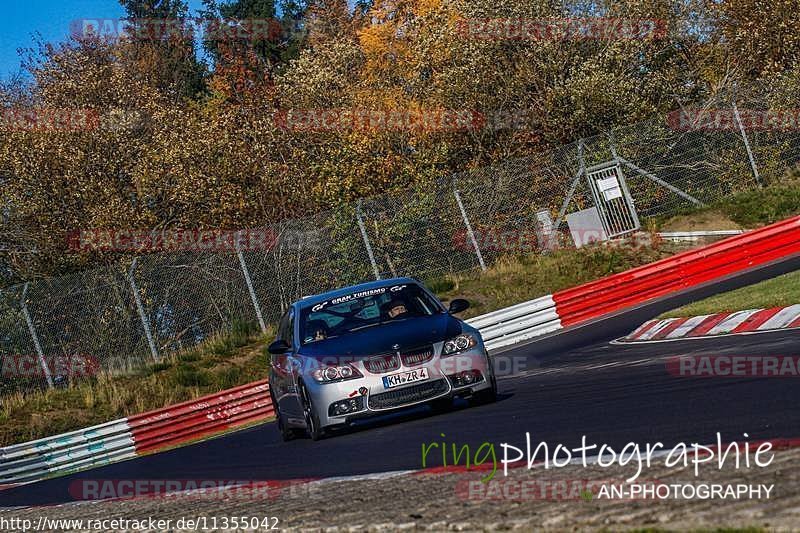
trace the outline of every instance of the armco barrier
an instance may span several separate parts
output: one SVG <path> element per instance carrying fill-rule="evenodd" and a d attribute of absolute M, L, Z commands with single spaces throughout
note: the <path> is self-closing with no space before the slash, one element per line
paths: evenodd
<path fill-rule="evenodd" d="M 557 330 L 562 327 L 552 296 L 548 295 L 536 299 L 467 320 L 468 323 L 479 330 L 484 340 L 487 349 L 491 350 L 510 345 Z"/>
<path fill-rule="evenodd" d="M 16 483 L 43 478 L 56 473 L 63 473 L 113 462 L 135 456 L 136 452 L 132 436 L 125 418 L 92 427 L 0 449 L 0 484 Z"/>
<path fill-rule="evenodd" d="M 479 329 L 489 350 L 494 350 L 579 324 L 665 296 L 781 259 L 789 258 L 800 253 L 800 216 L 741 234 L 640 267 L 497 311 L 469 319 L 468 323 Z"/>
<path fill-rule="evenodd" d="M 127 418 L 138 454 L 155 451 L 224 430 L 265 419 L 274 415 L 268 384 L 265 380 L 223 391 L 217 394 Z"/>
<path fill-rule="evenodd" d="M 800 253 L 800 216 L 798 216 L 696 249 L 573 288 L 557 292 L 553 295 L 558 315 L 564 327 L 575 325 L 664 296 L 694 287 L 782 259 L 788 258 Z"/>
<path fill-rule="evenodd" d="M 21 483 L 118 461 L 159 450 L 225 430 L 266 419 L 274 415 L 267 382 L 260 381 L 158 410 L 110 422 L 89 428 L 21 444 L 0 448 L 0 485 Z"/>

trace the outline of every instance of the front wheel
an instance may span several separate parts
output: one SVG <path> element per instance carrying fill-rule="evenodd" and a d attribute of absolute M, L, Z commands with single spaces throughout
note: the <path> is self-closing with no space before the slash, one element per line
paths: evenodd
<path fill-rule="evenodd" d="M 325 436 L 325 430 L 320 427 L 319 419 L 313 407 L 310 394 L 303 383 L 300 386 L 301 395 L 303 403 L 303 411 L 308 435 L 313 441 L 317 441 L 321 439 Z"/>

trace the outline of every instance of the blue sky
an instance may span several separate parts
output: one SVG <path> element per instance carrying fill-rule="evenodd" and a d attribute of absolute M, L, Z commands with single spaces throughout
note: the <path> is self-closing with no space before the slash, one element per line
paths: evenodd
<path fill-rule="evenodd" d="M 20 59 L 17 53 L 18 48 L 32 47 L 34 43 L 34 34 L 38 32 L 46 42 L 59 42 L 67 39 L 70 31 L 70 22 L 79 19 L 119 18 L 123 16 L 123 11 L 117 0 L 2 0 L 2 12 L 0 12 L 0 79 L 6 79 L 20 70 Z M 201 0 L 190 0 L 189 5 L 192 11 L 202 6 Z"/>

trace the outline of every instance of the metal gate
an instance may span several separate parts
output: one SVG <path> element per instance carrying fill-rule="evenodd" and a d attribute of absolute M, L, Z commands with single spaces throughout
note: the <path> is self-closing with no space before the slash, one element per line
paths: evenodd
<path fill-rule="evenodd" d="M 618 163 L 605 163 L 587 169 L 587 177 L 592 194 L 599 213 L 604 230 L 608 238 L 617 237 L 637 230 L 641 227 L 639 219 L 637 214 L 622 171 Z"/>

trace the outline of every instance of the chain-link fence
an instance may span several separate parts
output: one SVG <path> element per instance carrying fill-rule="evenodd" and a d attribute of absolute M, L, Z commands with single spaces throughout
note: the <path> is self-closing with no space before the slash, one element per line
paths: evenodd
<path fill-rule="evenodd" d="M 607 191 L 593 190 L 588 178 L 593 168 L 618 166 L 641 225 L 651 218 L 670 216 L 773 181 L 800 162 L 800 128 L 744 128 L 735 116 L 732 124 L 723 124 L 716 118 L 703 128 L 684 117 L 660 117 L 579 141 L 548 152 L 454 175 L 401 194 L 385 195 L 303 219 L 286 220 L 264 229 L 271 237 L 265 247 L 236 252 L 151 253 L 113 269 L 101 269 L 32 283 L 0 291 L 0 356 L 3 360 L 0 393 L 50 386 L 102 371 L 123 373 L 158 360 L 244 322 L 265 325 L 276 321 L 289 304 L 300 297 L 376 278 L 413 276 L 426 281 L 486 267 L 510 248 L 498 244 L 498 236 L 513 236 L 512 251 L 542 253 L 554 245 L 570 246 L 567 215 L 596 205 Z M 734 107 L 732 95 L 722 95 L 702 106 L 707 110 L 769 109 L 774 103 L 759 95 L 746 95 Z"/>

